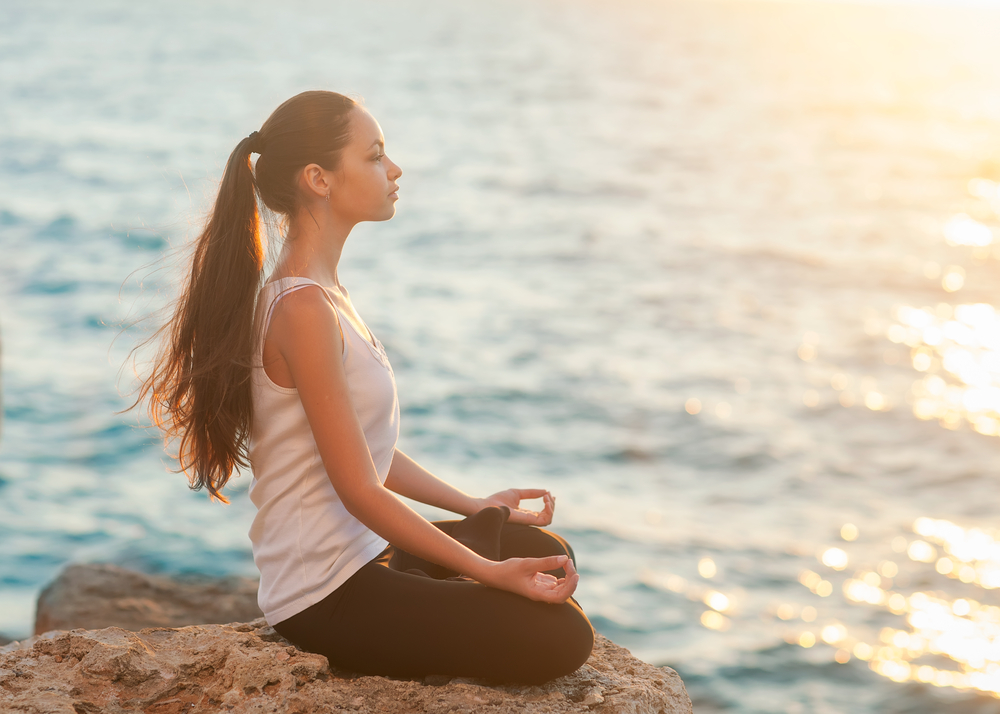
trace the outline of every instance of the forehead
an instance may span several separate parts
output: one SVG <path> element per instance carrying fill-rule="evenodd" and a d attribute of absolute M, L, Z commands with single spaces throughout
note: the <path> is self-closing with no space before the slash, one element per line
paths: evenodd
<path fill-rule="evenodd" d="M 363 148 L 367 148 L 373 144 L 385 141 L 380 127 L 378 123 L 368 111 L 361 107 L 356 107 L 353 111 L 351 122 L 352 144 Z"/>

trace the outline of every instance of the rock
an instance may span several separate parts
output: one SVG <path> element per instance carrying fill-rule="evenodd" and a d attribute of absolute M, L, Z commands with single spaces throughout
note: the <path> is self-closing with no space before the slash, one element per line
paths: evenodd
<path fill-rule="evenodd" d="M 0 647 L 0 711 L 27 714 L 124 714 L 129 713 L 170 714 L 226 711 L 257 714 L 343 710 L 375 714 L 403 712 L 487 712 L 498 714 L 529 712 L 576 712 L 650 714 L 691 713 L 691 704 L 682 682 L 674 670 L 649 666 L 598 634 L 591 659 L 575 673 L 542 686 L 496 686 L 482 681 L 438 675 L 420 681 L 398 680 L 331 671 L 325 657 L 300 651 L 264 623 L 256 604 L 257 581 L 245 578 L 181 580 L 145 575 L 109 565 L 77 565 L 68 567 L 39 597 L 35 631 L 41 635 Z M 197 624 L 229 622 L 246 619 L 248 624 Z"/>
<path fill-rule="evenodd" d="M 691 714 L 691 702 L 679 677 L 672 669 L 651 667 L 599 635 L 592 656 L 576 673 L 541 686 L 502 686 L 461 678 L 429 677 L 430 682 L 399 680 L 331 671 L 326 658 L 297 649 L 259 619 L 251 623 L 144 629 L 137 633 L 118 628 L 51 632 L 0 648 L 0 711 L 24 714 L 206 714 L 224 711 L 240 714 L 305 714 L 347 710 L 361 714 L 399 714 L 423 712 L 457 712 L 496 714 L 591 712 L 598 714 Z"/>
<path fill-rule="evenodd" d="M 13 641 L 12 640 L 1 633 L 0 634 L 0 646 L 6 645 Z"/>
<path fill-rule="evenodd" d="M 193 624 L 249 621 L 262 616 L 256 602 L 257 580 L 237 577 L 177 579 L 148 575 L 105 564 L 68 566 L 41 594 L 38 601 L 34 633 L 76 628 L 95 629 L 114 627 L 135 631 L 150 627 L 179 627 Z"/>

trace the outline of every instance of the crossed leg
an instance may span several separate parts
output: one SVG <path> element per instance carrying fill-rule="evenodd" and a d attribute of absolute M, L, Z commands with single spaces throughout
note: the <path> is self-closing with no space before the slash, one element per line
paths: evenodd
<path fill-rule="evenodd" d="M 472 581 L 443 580 L 456 574 L 390 546 L 381 556 L 365 565 L 341 587 L 318 604 L 274 626 L 278 632 L 304 649 L 326 655 L 334 666 L 361 673 L 408 677 L 442 674 L 530 684 L 539 683 L 573 672 L 587 660 L 593 646 L 594 630 L 575 600 L 556 605 L 537 602 Z M 573 558 L 573 551 L 562 538 L 538 528 L 503 523 L 499 539 L 500 559 L 568 554 Z M 437 526 L 450 535 L 462 521 L 435 522 Z M 427 575 L 405 571 L 420 570 Z"/>

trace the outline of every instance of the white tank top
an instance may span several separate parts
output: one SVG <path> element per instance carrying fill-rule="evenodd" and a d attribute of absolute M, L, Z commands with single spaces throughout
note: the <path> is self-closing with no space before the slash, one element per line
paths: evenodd
<path fill-rule="evenodd" d="M 386 542 L 347 511 L 327 475 L 297 390 L 278 386 L 268 378 L 261 364 L 263 341 L 276 301 L 293 291 L 318 284 L 306 278 L 284 278 L 265 284 L 258 298 L 264 318 L 252 373 L 253 427 L 250 442 L 250 457 L 253 479 L 248 494 L 258 510 L 249 532 L 255 563 L 261 575 L 257 601 L 269 624 L 276 624 L 302 611 L 330 594 L 387 546 Z M 378 478 L 384 482 L 391 464 L 399 432 L 399 409 L 393 372 L 381 343 L 367 340 L 341 312 L 324 287 L 320 288 L 337 311 L 343 338 L 343 361 L 351 402 L 359 418 Z"/>

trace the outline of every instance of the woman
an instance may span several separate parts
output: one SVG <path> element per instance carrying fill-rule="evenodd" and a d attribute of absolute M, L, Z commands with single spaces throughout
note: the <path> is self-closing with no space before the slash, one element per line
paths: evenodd
<path fill-rule="evenodd" d="M 386 155 L 380 125 L 356 101 L 333 92 L 303 92 L 282 104 L 259 129 L 238 144 L 228 160 L 214 209 L 197 243 L 190 278 L 163 333 L 165 345 L 140 393 L 169 439 L 177 439 L 179 463 L 196 489 L 204 487 L 217 499 L 235 467 L 251 465 L 254 477 L 249 494 L 259 510 L 250 531 L 255 562 L 262 573 L 258 600 L 269 624 L 299 647 L 326 655 L 333 665 L 356 672 L 411 677 L 437 673 L 535 684 L 574 671 L 588 658 L 593 644 L 593 628 L 571 596 L 578 582 L 572 551 L 562 539 L 537 527 L 551 523 L 555 500 L 547 491 L 513 489 L 474 499 L 433 476 L 397 449 L 399 411 L 393 374 L 383 349 L 353 307 L 336 271 L 345 241 L 356 223 L 391 219 L 401 171 Z M 284 218 L 285 238 L 274 271 L 261 288 L 263 261 L 257 200 Z M 397 494 L 468 517 L 462 521 L 428 522 L 401 501 Z M 543 498 L 542 512 L 520 509 L 520 499 Z"/>

